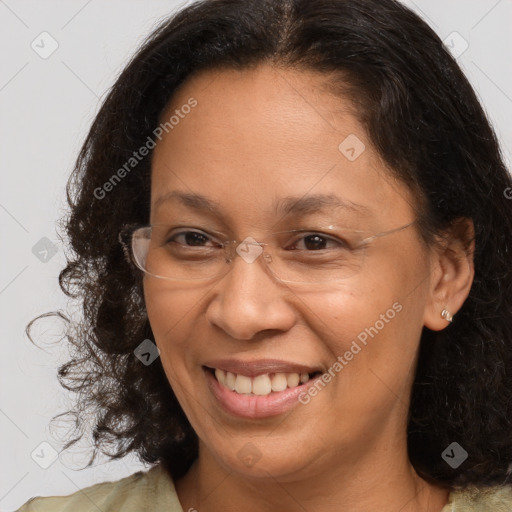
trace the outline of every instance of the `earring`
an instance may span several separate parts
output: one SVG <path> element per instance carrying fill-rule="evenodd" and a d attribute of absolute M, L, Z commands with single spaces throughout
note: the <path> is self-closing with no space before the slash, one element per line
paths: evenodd
<path fill-rule="evenodd" d="M 450 323 L 452 322 L 453 318 L 452 314 L 446 309 L 443 309 L 440 316 Z"/>

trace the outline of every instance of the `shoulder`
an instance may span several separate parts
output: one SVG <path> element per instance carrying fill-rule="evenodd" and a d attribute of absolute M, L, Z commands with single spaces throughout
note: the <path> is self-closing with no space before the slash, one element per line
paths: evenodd
<path fill-rule="evenodd" d="M 451 491 L 447 505 L 443 508 L 442 512 L 485 512 L 489 511 L 496 512 L 512 512 L 512 485 L 506 486 L 495 486 L 486 488 L 474 487 L 469 487 L 465 489 Z"/>
<path fill-rule="evenodd" d="M 164 512 L 183 512 L 177 496 L 172 478 L 162 466 L 156 466 L 145 472 L 140 471 L 129 476 L 113 482 L 105 482 L 93 485 L 66 496 L 35 497 L 24 504 L 17 512 L 96 512 L 100 510 L 104 512 Z"/>

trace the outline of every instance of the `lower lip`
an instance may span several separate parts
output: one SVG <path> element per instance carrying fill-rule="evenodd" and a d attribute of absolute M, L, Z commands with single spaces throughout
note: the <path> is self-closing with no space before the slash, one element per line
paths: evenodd
<path fill-rule="evenodd" d="M 236 393 L 218 382 L 214 375 L 209 370 L 204 370 L 206 374 L 207 382 L 210 389 L 224 410 L 233 415 L 240 417 L 253 419 L 277 416 L 286 412 L 299 403 L 298 397 L 303 393 L 307 392 L 308 387 L 312 385 L 321 375 L 309 380 L 307 383 L 278 392 L 271 392 L 269 395 L 263 396 Z"/>

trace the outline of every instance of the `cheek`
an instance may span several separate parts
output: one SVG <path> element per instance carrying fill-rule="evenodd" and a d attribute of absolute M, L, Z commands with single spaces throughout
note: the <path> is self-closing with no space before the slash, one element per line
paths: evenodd
<path fill-rule="evenodd" d="M 161 362 L 168 381 L 171 386 L 178 401 L 187 416 L 196 429 L 202 424 L 197 414 L 195 402 L 201 394 L 201 384 L 204 377 L 201 367 L 196 364 L 201 353 L 202 347 L 195 343 L 192 337 L 197 333 L 197 339 L 205 339 L 198 331 L 198 320 L 196 310 L 201 304 L 201 294 L 173 283 L 170 287 L 168 283 L 148 279 L 144 286 L 144 294 L 148 316 L 157 345 L 160 351 Z M 195 400 L 190 400 L 190 396 L 196 396 Z"/>
<path fill-rule="evenodd" d="M 198 304 L 198 294 L 175 285 L 169 286 L 168 283 L 147 279 L 144 284 L 144 296 L 149 320 L 165 371 L 171 384 L 176 380 L 176 376 L 180 374 L 180 379 L 186 379 L 186 369 L 193 357 L 194 350 L 198 349 L 189 342 L 195 324 L 194 311 Z"/>
<path fill-rule="evenodd" d="M 351 367 L 366 368 L 394 364 L 408 370 L 414 359 L 423 325 L 422 321 L 428 287 L 428 262 L 420 251 L 409 248 L 401 257 L 391 253 L 389 258 L 381 258 L 363 272 L 332 289 L 315 295 L 304 294 L 301 299 L 308 314 L 309 328 L 316 332 L 319 340 L 325 345 L 333 362 L 340 356 L 347 355 Z"/>
<path fill-rule="evenodd" d="M 174 334 L 184 328 L 191 319 L 200 302 L 201 292 L 195 289 L 174 283 L 170 284 L 163 281 L 158 281 L 155 279 L 147 279 L 144 283 L 144 295 L 146 307 L 149 319 L 155 338 L 163 344 L 169 339 L 181 340 L 182 338 Z"/>
<path fill-rule="evenodd" d="M 421 317 L 418 312 L 422 293 L 403 299 L 404 280 L 398 279 L 391 284 L 387 279 L 380 281 L 375 279 L 359 280 L 336 293 L 323 294 L 323 300 L 315 300 L 311 297 L 306 302 L 310 311 L 308 327 L 317 334 L 317 342 L 322 344 L 327 356 L 326 360 L 327 372 L 333 376 L 325 390 L 319 393 L 318 404 L 329 403 L 332 417 L 326 426 L 319 421 L 316 425 L 318 429 L 325 428 L 328 432 L 335 424 L 337 435 L 342 438 L 353 439 L 354 432 L 372 434 L 374 426 L 384 424 L 390 414 L 402 414 L 408 399 L 408 394 L 414 373 L 414 368 L 421 329 Z"/>

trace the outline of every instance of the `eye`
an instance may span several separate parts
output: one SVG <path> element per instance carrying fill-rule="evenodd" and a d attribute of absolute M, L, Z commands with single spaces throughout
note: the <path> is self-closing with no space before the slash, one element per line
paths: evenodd
<path fill-rule="evenodd" d="M 314 251 L 323 250 L 331 248 L 347 249 L 349 245 L 341 240 L 332 238 L 321 233 L 311 233 L 303 236 L 294 242 L 293 243 L 294 248 L 299 244 L 298 250 Z M 329 248 L 328 244 L 332 244 Z"/>
<path fill-rule="evenodd" d="M 172 243 L 172 242 L 189 247 L 197 246 L 204 247 L 209 241 L 212 246 L 219 246 L 220 244 L 214 241 L 207 235 L 201 232 L 195 231 L 183 231 L 172 235 L 167 238 L 166 243 Z"/>

